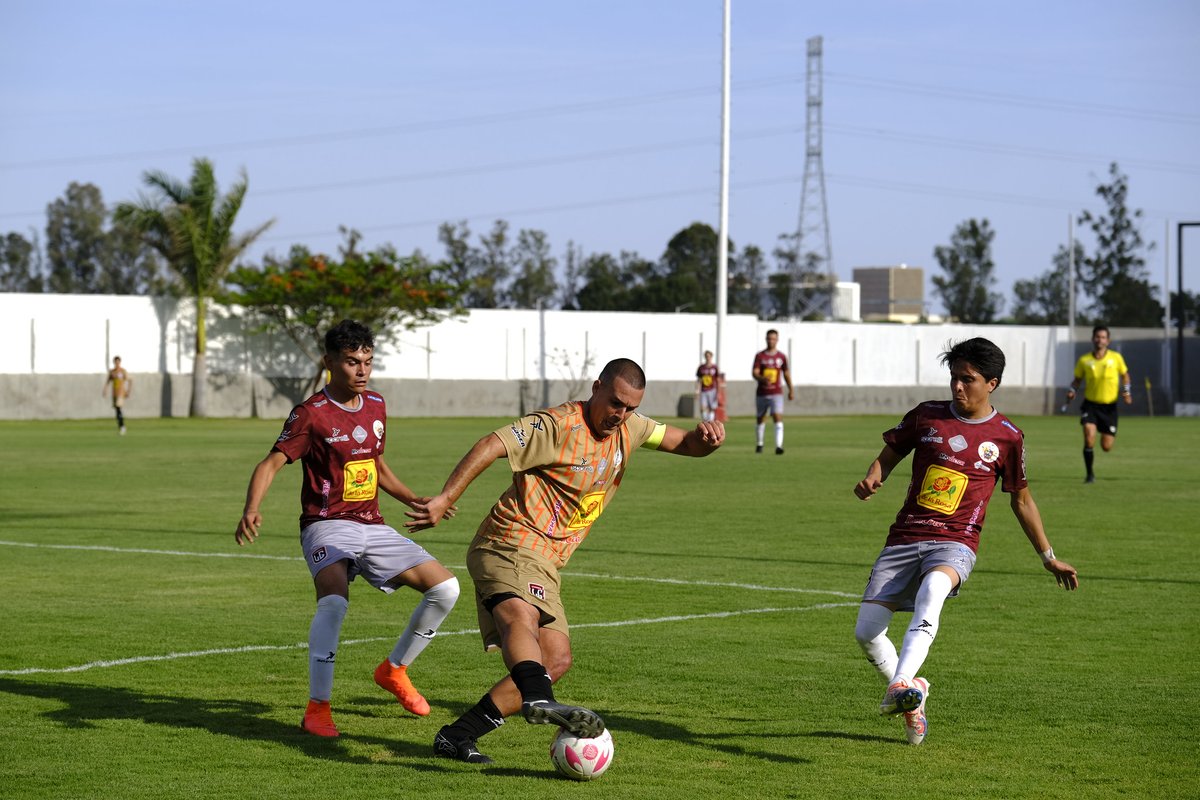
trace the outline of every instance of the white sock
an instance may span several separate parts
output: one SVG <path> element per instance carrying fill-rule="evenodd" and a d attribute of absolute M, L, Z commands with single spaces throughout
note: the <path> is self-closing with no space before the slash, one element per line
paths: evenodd
<path fill-rule="evenodd" d="M 893 613 L 890 609 L 875 603 L 865 602 L 860 605 L 855 631 L 855 636 L 865 655 L 878 672 L 885 683 L 890 683 L 896 671 L 897 659 L 897 651 L 891 640 L 886 635 Z"/>
<path fill-rule="evenodd" d="M 952 588 L 952 578 L 944 572 L 933 570 L 924 577 L 917 595 L 912 620 L 903 640 L 895 675 L 896 680 L 904 679 L 911 683 L 925 661 L 938 630 L 940 615 L 943 605 Z"/>
<path fill-rule="evenodd" d="M 762 446 L 764 441 L 765 423 L 758 423 L 756 427 L 756 442 L 757 446 Z"/>
<path fill-rule="evenodd" d="M 784 426 L 783 422 L 775 422 L 775 443 L 777 448 L 782 448 L 784 439 Z"/>
<path fill-rule="evenodd" d="M 310 626 L 309 639 L 309 661 L 310 699 L 327 702 L 331 699 L 336 654 L 340 635 L 340 629 L 348 608 L 348 600 L 338 595 L 328 595 L 318 600 L 316 610 Z"/>
<path fill-rule="evenodd" d="M 389 659 L 394 666 L 406 666 L 412 663 L 436 635 L 437 630 L 453 608 L 460 592 L 458 578 L 452 577 L 428 589 L 411 615 L 409 623 L 390 654 Z"/>

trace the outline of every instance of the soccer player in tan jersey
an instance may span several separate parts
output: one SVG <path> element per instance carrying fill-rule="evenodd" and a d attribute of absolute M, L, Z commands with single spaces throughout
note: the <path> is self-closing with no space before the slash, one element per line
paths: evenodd
<path fill-rule="evenodd" d="M 476 739 L 502 725 L 505 718 L 520 711 L 529 724 L 556 724 L 579 736 L 594 737 L 605 730 L 602 718 L 589 709 L 556 702 L 552 686 L 570 667 L 572 658 L 566 615 L 561 601 L 559 572 L 616 493 L 633 450 L 640 447 L 693 457 L 708 456 L 725 441 L 724 424 L 705 420 L 688 432 L 635 414 L 645 392 L 645 374 L 639 365 L 625 358 L 609 362 L 593 385 L 590 399 L 532 413 L 481 438 L 456 466 L 439 495 L 411 506 L 409 529 L 418 530 L 435 525 L 472 482 L 498 459 L 508 458 L 514 481 L 482 522 L 468 550 L 467 565 L 475 585 L 480 628 L 486 650 L 501 649 L 509 673 L 455 722 L 442 728 L 433 740 L 436 755 L 472 763 L 492 763 L 492 759 L 477 750 Z"/>

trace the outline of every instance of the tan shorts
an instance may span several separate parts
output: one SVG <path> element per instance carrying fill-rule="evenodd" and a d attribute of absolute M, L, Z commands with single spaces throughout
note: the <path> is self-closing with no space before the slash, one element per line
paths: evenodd
<path fill-rule="evenodd" d="M 477 535 L 470 545 L 467 556 L 467 567 L 474 583 L 478 622 L 485 649 L 489 651 L 500 648 L 500 637 L 491 612 L 485 606 L 486 599 L 501 594 L 511 594 L 524 600 L 538 609 L 540 613 L 539 627 L 557 631 L 569 637 L 569 628 L 564 608 L 561 601 L 559 575 L 556 566 L 527 548 L 522 548 L 510 543 L 491 540 Z"/>

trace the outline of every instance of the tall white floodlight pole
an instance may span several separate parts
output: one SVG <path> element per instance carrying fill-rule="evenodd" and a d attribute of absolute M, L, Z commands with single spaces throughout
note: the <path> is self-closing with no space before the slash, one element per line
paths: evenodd
<path fill-rule="evenodd" d="M 718 365 L 724 364 L 722 347 L 723 343 L 723 331 L 727 309 L 728 265 L 728 204 L 729 182 L 730 94 L 730 78 L 731 0 L 724 0 L 723 39 L 723 65 L 721 131 L 720 196 L 718 242 L 718 261 L 716 295 L 716 315 L 715 360 Z"/>
<path fill-rule="evenodd" d="M 1074 223 L 1073 214 L 1068 213 L 1068 220 L 1068 338 L 1071 349 L 1071 359 L 1075 359 L 1074 346 L 1074 331 L 1076 315 L 1075 306 L 1076 299 L 1075 282 L 1075 271 L 1074 254 L 1075 250 L 1074 237 Z"/>

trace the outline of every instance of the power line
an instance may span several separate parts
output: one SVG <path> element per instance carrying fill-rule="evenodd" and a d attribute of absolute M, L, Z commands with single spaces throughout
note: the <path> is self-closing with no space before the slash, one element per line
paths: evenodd
<path fill-rule="evenodd" d="M 1123 118 L 1196 125 L 1200 125 L 1200 116 L 1175 112 L 1149 109 L 1136 109 L 1119 106 L 1058 99 L 1042 98 L 996 92 L 963 89 L 956 87 L 941 86 L 836 73 L 826 73 L 829 82 L 865 88 L 980 102 L 1103 115 Z"/>

